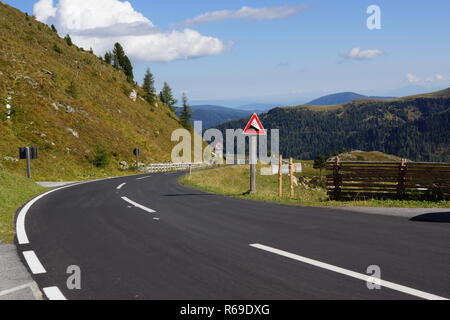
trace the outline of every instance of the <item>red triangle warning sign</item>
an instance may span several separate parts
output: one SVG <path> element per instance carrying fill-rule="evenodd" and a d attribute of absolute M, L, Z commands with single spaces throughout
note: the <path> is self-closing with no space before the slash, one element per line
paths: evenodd
<path fill-rule="evenodd" d="M 247 135 L 266 135 L 266 131 L 259 118 L 257 114 L 253 114 L 249 122 L 244 130 L 244 134 Z"/>

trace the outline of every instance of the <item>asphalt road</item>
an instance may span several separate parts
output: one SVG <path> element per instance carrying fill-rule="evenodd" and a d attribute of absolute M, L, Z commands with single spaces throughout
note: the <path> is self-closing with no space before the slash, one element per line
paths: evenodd
<path fill-rule="evenodd" d="M 49 296 L 61 294 L 68 299 L 176 299 L 182 300 L 205 299 L 257 300 L 342 299 L 395 299 L 450 298 L 450 224 L 440 214 L 441 222 L 412 221 L 408 218 L 365 214 L 331 209 L 294 207 L 243 200 L 209 194 L 181 186 L 176 182 L 181 174 L 155 174 L 120 178 L 78 185 L 53 192 L 35 202 L 24 216 L 26 235 L 30 244 L 18 244 L 18 252 L 32 252 L 36 260 L 28 254 L 26 262 L 35 273 L 34 279 Z M 369 290 L 367 286 L 367 270 L 368 266 L 379 266 L 384 286 L 379 290 Z M 81 290 L 68 290 L 66 269 L 73 264 L 81 268 Z"/>

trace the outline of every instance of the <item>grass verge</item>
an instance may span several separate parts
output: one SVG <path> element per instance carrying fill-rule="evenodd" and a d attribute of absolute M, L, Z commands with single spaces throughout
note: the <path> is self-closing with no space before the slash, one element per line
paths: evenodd
<path fill-rule="evenodd" d="M 252 195 L 244 195 L 249 189 L 249 170 L 248 166 L 232 166 L 203 171 L 194 172 L 191 177 L 187 176 L 180 177 L 180 183 L 184 185 L 189 186 L 209 192 L 251 200 L 259 200 L 292 205 L 322 207 L 364 207 L 409 208 L 450 208 L 450 201 L 435 202 L 419 201 L 383 200 L 370 199 L 357 201 L 330 201 L 324 189 L 320 188 L 309 189 L 309 190 L 296 187 L 294 197 L 290 198 L 290 189 L 287 175 L 283 177 L 283 181 L 284 197 L 278 197 L 278 176 L 257 176 L 257 193 Z M 305 162 L 303 176 L 310 177 L 315 175 L 319 175 L 318 170 L 313 169 L 309 162 Z"/>
<path fill-rule="evenodd" d="M 15 212 L 19 207 L 32 198 L 47 190 L 47 189 L 38 185 L 33 181 L 21 176 L 13 174 L 0 170 L 0 243 L 10 243 L 13 241 L 14 233 L 14 224 Z"/>

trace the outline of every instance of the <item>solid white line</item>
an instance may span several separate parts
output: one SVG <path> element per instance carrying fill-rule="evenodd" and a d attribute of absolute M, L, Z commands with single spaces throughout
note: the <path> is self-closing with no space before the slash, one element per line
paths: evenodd
<path fill-rule="evenodd" d="M 30 269 L 33 274 L 41 274 L 46 273 L 46 271 L 39 260 L 34 251 L 27 251 L 23 252 L 24 257 Z"/>
<path fill-rule="evenodd" d="M 125 187 L 126 183 L 124 183 L 120 184 L 117 188 L 117 190 L 120 190 L 124 185 Z"/>
<path fill-rule="evenodd" d="M 47 287 L 49 288 L 44 288 L 43 290 L 48 299 L 51 300 L 58 301 L 67 300 L 58 287 Z"/>
<path fill-rule="evenodd" d="M 141 180 L 146 179 L 152 177 L 150 176 L 145 176 L 147 177 L 142 177 L 135 179 L 137 180 Z"/>
<path fill-rule="evenodd" d="M 255 248 L 285 257 L 291 259 L 311 265 L 341 274 L 361 280 L 366 282 L 370 282 L 374 279 L 370 276 L 366 275 L 355 272 L 315 260 L 304 257 L 284 251 L 259 244 L 251 244 L 250 246 Z M 381 287 L 384 287 L 421 298 L 428 300 L 449 300 L 446 298 L 442 297 L 397 284 L 383 280 L 380 280 Z"/>
<path fill-rule="evenodd" d="M 67 188 L 86 183 L 87 182 L 82 182 L 80 183 L 74 184 L 51 190 L 33 199 L 24 206 L 20 211 L 17 218 L 16 229 L 16 231 L 18 242 L 21 245 L 29 244 L 29 240 L 26 233 L 25 228 L 25 219 L 29 209 L 39 200 L 48 195 L 54 192 Z"/>
<path fill-rule="evenodd" d="M 131 200 L 126 197 L 122 197 L 123 200 L 131 204 L 135 207 L 139 208 L 147 212 L 152 213 L 154 213 L 157 212 L 151 209 L 141 205 Z"/>

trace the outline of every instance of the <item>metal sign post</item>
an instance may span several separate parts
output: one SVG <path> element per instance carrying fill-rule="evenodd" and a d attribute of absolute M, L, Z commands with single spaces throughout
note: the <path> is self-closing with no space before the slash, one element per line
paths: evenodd
<path fill-rule="evenodd" d="M 249 122 L 244 130 L 244 135 L 250 135 L 250 153 L 249 157 L 250 167 L 250 189 L 249 193 L 252 194 L 256 193 L 257 190 L 256 185 L 256 173 L 258 157 L 257 154 L 258 135 L 266 135 L 266 131 L 261 122 L 257 114 L 253 114 Z"/>
<path fill-rule="evenodd" d="M 135 148 L 133 152 L 136 157 L 136 167 L 138 171 L 139 169 L 139 157 L 141 153 L 140 149 L 139 148 Z"/>
<path fill-rule="evenodd" d="M 38 148 L 36 147 L 21 147 L 23 148 L 19 148 L 19 158 L 23 160 L 26 160 L 26 167 L 27 177 L 31 179 L 32 178 L 31 171 L 31 160 L 34 159 L 38 159 Z"/>

